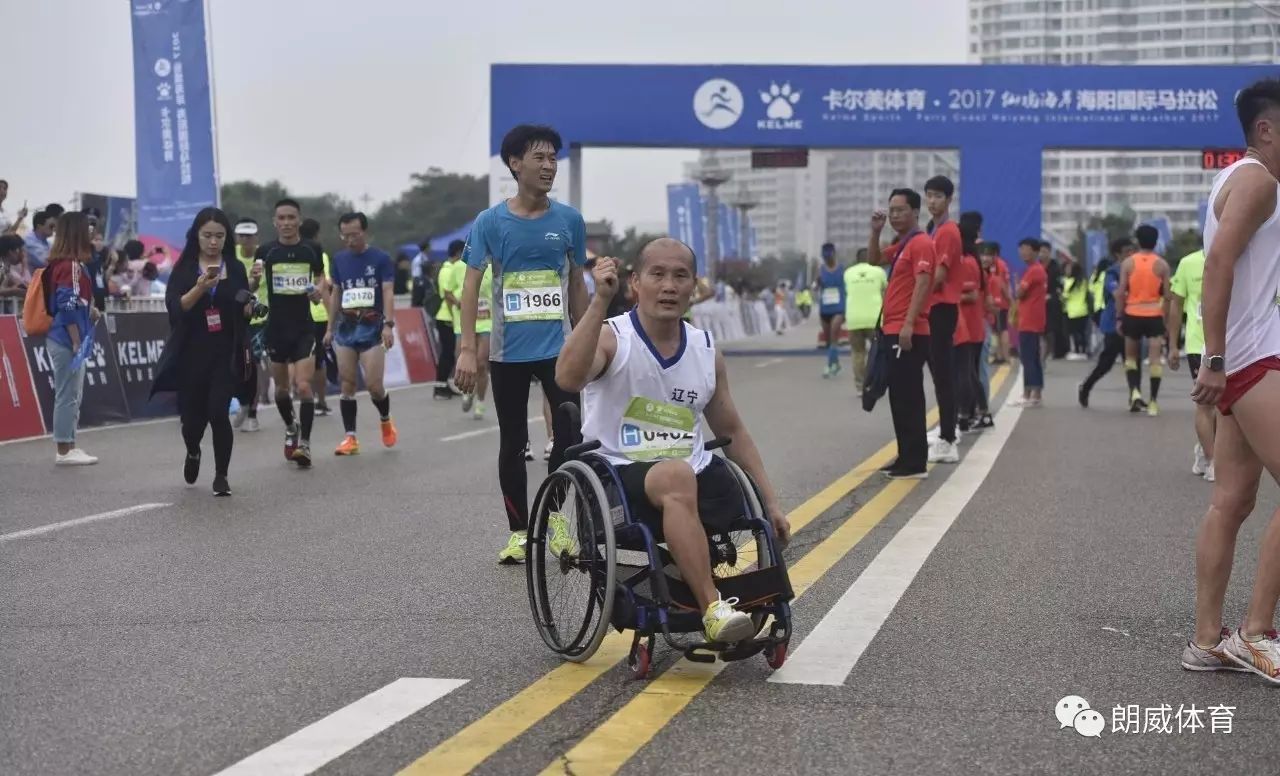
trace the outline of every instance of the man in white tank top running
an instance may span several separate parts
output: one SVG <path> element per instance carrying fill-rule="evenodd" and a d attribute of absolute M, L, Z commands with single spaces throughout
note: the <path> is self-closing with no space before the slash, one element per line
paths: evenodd
<path fill-rule="evenodd" d="M 663 536 L 683 577 L 699 603 L 708 640 L 731 643 L 755 635 L 751 617 L 732 608 L 735 599 L 721 600 L 712 578 L 707 537 L 742 499 L 731 472 L 703 447 L 702 422 L 704 416 L 713 433 L 733 440 L 725 452 L 759 485 L 766 513 L 781 544 L 788 540 L 791 529 L 763 467 L 762 459 L 731 398 L 723 356 L 716 350 L 709 334 L 681 320 L 697 287 L 693 252 L 679 240 L 659 237 L 642 248 L 631 281 L 638 303 L 632 311 L 606 320 L 606 311 L 618 285 L 616 261 L 598 258 L 592 271 L 596 291 L 584 317 L 568 336 L 557 361 L 556 380 L 563 390 L 582 393 L 584 439 L 601 441 L 598 452 L 618 467 L 632 515 Z"/>
<path fill-rule="evenodd" d="M 1280 213 L 1277 209 L 1280 167 L 1280 80 L 1264 79 L 1241 91 L 1235 103 L 1249 149 L 1246 157 L 1217 175 L 1210 194 L 1204 237 L 1207 250 L 1202 292 L 1204 354 L 1192 397 L 1200 405 L 1216 406 L 1222 415 L 1215 443 L 1216 480 L 1211 504 L 1201 527 L 1197 547 L 1196 630 L 1182 657 L 1183 668 L 1204 671 L 1223 670 L 1255 672 L 1274 684 L 1280 684 L 1280 647 L 1272 624 L 1280 592 L 1280 511 L 1275 514 L 1263 536 L 1251 599 L 1243 622 L 1233 631 L 1222 626 L 1222 611 L 1239 529 L 1254 508 L 1263 469 L 1280 482 L 1280 309 L 1276 306 L 1280 285 Z"/>

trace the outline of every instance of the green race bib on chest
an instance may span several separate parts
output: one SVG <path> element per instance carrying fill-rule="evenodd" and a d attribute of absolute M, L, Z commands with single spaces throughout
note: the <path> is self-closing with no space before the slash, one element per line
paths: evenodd
<path fill-rule="evenodd" d="M 632 399 L 623 415 L 619 436 L 621 453 L 627 458 L 636 461 L 650 461 L 674 458 L 688 458 L 693 455 L 694 435 L 696 419 L 690 408 L 637 397 Z"/>
<path fill-rule="evenodd" d="M 518 271 L 503 274 L 503 310 L 505 322 L 562 320 L 564 316 L 564 298 L 559 274 L 554 270 Z"/>
<path fill-rule="evenodd" d="M 272 266 L 272 293 L 287 295 L 302 295 L 307 293 L 307 288 L 311 283 L 311 266 L 306 263 L 279 263 Z"/>

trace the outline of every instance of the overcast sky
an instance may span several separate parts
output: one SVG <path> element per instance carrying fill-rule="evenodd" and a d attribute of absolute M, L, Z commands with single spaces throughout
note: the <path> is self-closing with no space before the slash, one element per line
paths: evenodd
<path fill-rule="evenodd" d="M 280 180 L 297 194 L 336 192 L 357 201 L 367 192 L 374 206 L 407 188 L 409 173 L 433 167 L 476 174 L 487 173 L 488 65 L 499 62 L 878 64 L 965 62 L 966 0 L 643 0 L 637 3 L 614 0 L 489 0 L 205 0 L 210 3 L 221 180 Z M 70 199 L 76 190 L 130 196 L 135 193 L 130 0 L 3 0 L 5 110 L 0 117 L 0 176 L 12 184 L 6 211 Z M 678 180 L 691 151 L 587 149 L 584 153 L 584 211 L 589 219 L 610 218 L 619 226 L 666 221 L 665 183 Z"/>

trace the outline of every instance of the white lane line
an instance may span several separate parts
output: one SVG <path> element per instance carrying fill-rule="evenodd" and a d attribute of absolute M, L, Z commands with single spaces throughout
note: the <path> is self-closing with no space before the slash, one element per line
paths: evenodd
<path fill-rule="evenodd" d="M 780 358 L 773 358 L 763 361 L 759 362 L 754 365 L 755 368 L 762 368 L 774 365 L 775 364 L 781 363 L 786 359 Z"/>
<path fill-rule="evenodd" d="M 460 440 L 498 431 L 500 427 L 496 425 L 474 430 L 440 438 L 440 442 L 448 442 Z M 527 417 L 527 424 L 533 424 L 534 422 L 544 420 L 542 415 Z"/>
<path fill-rule="evenodd" d="M 980 436 L 949 477 L 882 550 L 788 659 L 784 666 L 767 679 L 774 683 L 841 686 L 939 542 L 985 480 L 1019 419 L 1022 410 L 1007 403 L 998 414 L 996 427 Z M 1009 397 L 1021 397 L 1021 377 L 1010 387 Z"/>
<path fill-rule="evenodd" d="M 173 506 L 169 503 L 147 503 L 103 513 L 0 535 L 0 543 L 36 536 L 71 527 L 130 515 Z"/>
<path fill-rule="evenodd" d="M 315 722 L 299 731 L 219 772 L 215 776 L 301 776 L 314 771 L 465 684 L 469 680 L 429 678 L 400 678 Z"/>

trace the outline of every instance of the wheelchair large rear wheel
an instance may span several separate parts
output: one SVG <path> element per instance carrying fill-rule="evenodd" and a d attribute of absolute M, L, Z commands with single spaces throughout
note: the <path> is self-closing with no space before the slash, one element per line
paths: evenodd
<path fill-rule="evenodd" d="M 755 530 L 745 527 L 711 537 L 712 565 L 713 576 L 717 578 L 730 577 L 773 566 L 776 562 L 762 526 L 757 525 Z M 767 521 L 759 495 L 753 482 L 739 466 L 726 458 L 725 463 L 737 481 L 744 496 L 749 517 Z M 751 615 L 757 634 L 764 625 L 767 614 L 754 611 Z"/>
<path fill-rule="evenodd" d="M 616 549 L 608 502 L 600 479 L 588 465 L 580 461 L 569 461 L 550 475 L 539 490 L 528 533 L 528 589 L 534 621 L 545 644 L 569 661 L 583 662 L 594 654 L 609 628 L 614 598 L 616 575 Z"/>

